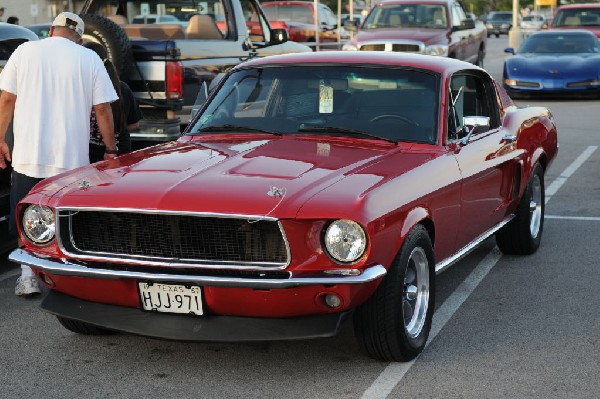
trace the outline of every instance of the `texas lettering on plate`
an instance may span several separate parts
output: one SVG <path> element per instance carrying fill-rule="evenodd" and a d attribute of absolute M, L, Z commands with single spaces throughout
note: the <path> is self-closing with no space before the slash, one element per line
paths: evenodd
<path fill-rule="evenodd" d="M 186 314 L 203 315 L 202 300 L 202 292 L 200 287 L 196 286 L 187 287 L 182 285 L 177 285 L 156 283 L 138 282 L 141 303 L 144 310 L 148 310 L 169 313 L 177 313 Z"/>

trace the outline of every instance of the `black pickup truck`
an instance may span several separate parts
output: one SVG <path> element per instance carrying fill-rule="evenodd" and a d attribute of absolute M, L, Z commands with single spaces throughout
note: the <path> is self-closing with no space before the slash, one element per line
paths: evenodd
<path fill-rule="evenodd" d="M 85 23 L 84 41 L 95 41 L 105 45 L 123 80 L 128 82 L 141 106 L 144 117 L 137 132 L 132 132 L 132 140 L 144 143 L 166 141 L 177 138 L 187 123 L 199 90 L 203 82 L 210 83 L 216 76 L 250 57 L 312 51 L 309 47 L 288 41 L 287 30 L 271 28 L 257 0 L 87 0 L 80 13 Z"/>

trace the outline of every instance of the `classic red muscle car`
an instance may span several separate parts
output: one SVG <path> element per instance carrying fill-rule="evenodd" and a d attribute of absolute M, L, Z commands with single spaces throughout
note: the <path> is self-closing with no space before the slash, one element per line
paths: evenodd
<path fill-rule="evenodd" d="M 232 69 L 217 86 L 180 139 L 75 170 L 42 182 L 19 204 L 17 218 L 26 247 L 12 252 L 10 260 L 31 266 L 50 290 L 41 308 L 56 315 L 64 327 L 77 333 L 97 334 L 112 330 L 178 340 L 211 341 L 268 340 L 333 336 L 344 319 L 352 315 L 357 339 L 374 359 L 403 361 L 413 358 L 425 347 L 434 310 L 435 276 L 494 233 L 500 250 L 514 254 L 531 254 L 540 246 L 544 217 L 544 173 L 557 154 L 557 132 L 551 113 L 543 107 L 518 108 L 485 70 L 461 61 L 413 54 L 322 52 L 253 59 Z"/>

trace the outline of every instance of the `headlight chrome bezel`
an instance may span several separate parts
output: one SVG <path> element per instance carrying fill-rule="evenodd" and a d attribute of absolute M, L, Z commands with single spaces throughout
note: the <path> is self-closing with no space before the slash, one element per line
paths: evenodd
<path fill-rule="evenodd" d="M 56 216 L 54 210 L 51 208 L 46 206 L 34 204 L 31 204 L 26 206 L 22 214 L 21 223 L 21 228 L 28 241 L 37 246 L 45 246 L 52 242 L 56 237 Z"/>
<path fill-rule="evenodd" d="M 365 229 L 358 223 L 354 221 L 346 219 L 337 219 L 330 222 L 323 231 L 323 246 L 327 255 L 335 262 L 342 265 L 352 265 L 360 261 L 364 256 L 367 250 L 368 244 L 368 237 Z"/>
<path fill-rule="evenodd" d="M 436 44 L 434 45 L 430 45 L 426 47 L 424 53 L 427 55 L 436 56 L 447 57 L 448 55 L 448 46 L 446 45 L 440 44 Z"/>

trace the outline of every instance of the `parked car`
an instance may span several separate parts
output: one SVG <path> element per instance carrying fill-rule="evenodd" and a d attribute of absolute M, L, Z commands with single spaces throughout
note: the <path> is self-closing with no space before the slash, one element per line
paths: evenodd
<path fill-rule="evenodd" d="M 524 96 L 532 96 L 537 98 L 541 96 L 600 96 L 600 44 L 592 32 L 581 30 L 549 30 L 531 34 L 522 44 L 516 55 L 514 48 L 509 48 L 504 51 L 515 55 L 505 60 L 503 76 L 503 85 L 511 97 Z"/>
<path fill-rule="evenodd" d="M 540 14 L 534 15 L 529 15 L 522 17 L 520 25 L 520 29 L 522 33 L 527 34 L 538 31 L 542 29 L 548 29 L 548 22 L 544 16 Z"/>
<path fill-rule="evenodd" d="M 513 13 L 508 11 L 495 11 L 489 13 L 486 19 L 487 37 L 490 37 L 492 34 L 498 37 L 502 34 L 508 35 L 508 33 L 512 27 L 513 21 Z"/>
<path fill-rule="evenodd" d="M 48 37 L 51 24 L 52 23 L 48 22 L 46 23 L 42 23 L 25 26 L 27 28 L 33 32 L 41 39 Z"/>
<path fill-rule="evenodd" d="M 544 220 L 544 173 L 557 154 L 557 132 L 551 113 L 544 107 L 518 108 L 485 70 L 461 61 L 415 54 L 362 52 L 316 52 L 255 59 L 234 67 L 223 78 L 180 139 L 68 172 L 38 184 L 18 206 L 19 228 L 26 247 L 12 252 L 9 259 L 30 266 L 50 290 L 41 308 L 57 316 L 64 327 L 79 334 L 97 334 L 113 330 L 170 339 L 200 341 L 281 340 L 335 335 L 343 320 L 352 317 L 359 342 L 373 358 L 390 361 L 412 360 L 424 347 L 432 324 L 436 276 L 494 233 L 500 250 L 513 254 L 532 254 L 540 246 Z"/>
<path fill-rule="evenodd" d="M 600 39 L 600 4 L 597 3 L 591 4 L 582 3 L 584 4 L 571 4 L 558 7 L 550 25 L 550 29 L 583 29 L 591 31 Z"/>
<path fill-rule="evenodd" d="M 271 25 L 275 28 L 280 28 L 287 29 L 289 40 L 314 46 L 316 41 L 314 2 L 310 1 L 286 1 L 276 1 L 262 2 L 261 5 L 265 14 Z M 318 3 L 319 42 L 327 47 L 333 44 L 338 48 L 340 40 L 348 38 L 349 34 L 345 31 L 340 31 L 340 37 L 338 37 L 337 20 L 336 16 L 326 4 Z"/>
<path fill-rule="evenodd" d="M 482 66 L 485 55 L 487 42 L 486 29 L 467 16 L 461 2 L 450 0 L 392 0 L 377 2 L 372 8 L 354 37 L 343 46 L 343 50 L 350 51 L 384 51 L 416 53 L 460 59 Z M 357 26 L 350 20 L 347 24 L 347 29 L 357 31 Z"/>
<path fill-rule="evenodd" d="M 16 239 L 8 236 L 8 228 L 10 209 L 10 186 L 12 169 L 9 164 L 7 168 L 0 170 L 0 254 L 16 247 Z M 21 44 L 28 41 L 38 40 L 38 37 L 30 30 L 22 26 L 0 22 L 0 72 L 2 71 L 9 58 L 17 47 Z M 11 151 L 13 142 L 12 124 L 10 124 L 7 130 L 5 139 Z"/>

